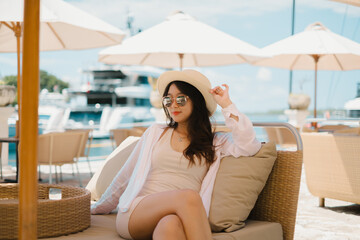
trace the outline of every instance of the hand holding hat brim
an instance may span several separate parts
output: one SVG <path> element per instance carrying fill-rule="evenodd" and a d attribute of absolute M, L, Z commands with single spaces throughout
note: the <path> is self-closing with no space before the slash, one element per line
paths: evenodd
<path fill-rule="evenodd" d="M 219 86 L 214 87 L 214 88 L 209 90 L 217 104 L 221 106 L 223 108 L 225 108 L 233 103 L 232 102 L 230 99 L 229 92 L 229 87 L 227 84 L 223 84 L 221 85 L 225 87 L 225 89 Z"/>

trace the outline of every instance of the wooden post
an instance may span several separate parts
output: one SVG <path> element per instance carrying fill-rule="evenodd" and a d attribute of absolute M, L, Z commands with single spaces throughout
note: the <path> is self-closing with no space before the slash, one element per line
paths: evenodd
<path fill-rule="evenodd" d="M 319 56 L 318 55 L 314 55 L 315 67 L 315 77 L 314 94 L 314 118 L 317 118 L 317 66 L 319 58 Z"/>
<path fill-rule="evenodd" d="M 39 32 L 40 10 L 40 0 L 24 0 L 24 21 L 22 67 L 21 95 L 20 100 L 21 100 L 20 141 L 20 163 L 18 167 L 20 171 L 19 192 L 19 239 L 26 239 L 28 240 L 37 239 L 37 150 L 38 128 L 38 108 L 39 86 Z"/>
<path fill-rule="evenodd" d="M 317 74 L 318 62 L 321 56 L 319 55 L 310 55 L 313 57 L 315 66 L 315 75 L 314 92 L 314 109 L 313 113 L 315 121 L 311 123 L 311 126 L 316 130 L 318 125 L 316 120 L 317 116 Z"/>
<path fill-rule="evenodd" d="M 21 26 L 19 22 L 18 22 L 14 24 L 13 29 L 17 42 L 17 95 L 18 109 L 18 113 L 20 113 L 20 101 L 21 92 L 20 94 L 21 86 L 21 52 L 20 48 L 21 48 L 20 44 L 21 36 Z M 19 120 L 20 118 L 20 114 L 18 114 L 19 116 Z"/>
<path fill-rule="evenodd" d="M 183 68 L 183 60 L 184 54 L 182 53 L 177 54 L 179 55 L 180 67 L 179 68 L 181 72 Z"/>

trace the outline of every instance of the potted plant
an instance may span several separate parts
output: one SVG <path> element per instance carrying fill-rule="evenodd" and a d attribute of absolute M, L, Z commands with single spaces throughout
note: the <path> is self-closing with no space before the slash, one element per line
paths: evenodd
<path fill-rule="evenodd" d="M 309 106 L 311 100 L 310 96 L 304 93 L 303 92 L 303 84 L 307 81 L 306 79 L 302 79 L 299 84 L 300 92 L 302 93 L 290 93 L 288 99 L 289 108 L 295 110 L 307 110 Z"/>
<path fill-rule="evenodd" d="M 8 85 L 2 84 L 0 82 L 0 107 L 4 107 L 14 102 L 16 95 L 16 88 L 17 87 Z"/>

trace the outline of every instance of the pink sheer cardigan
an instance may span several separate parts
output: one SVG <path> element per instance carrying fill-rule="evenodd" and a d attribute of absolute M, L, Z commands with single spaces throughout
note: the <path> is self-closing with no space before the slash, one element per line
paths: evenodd
<path fill-rule="evenodd" d="M 91 214 L 106 214 L 118 207 L 119 211 L 126 212 L 142 188 L 149 172 L 151 163 L 151 154 L 154 146 L 167 126 L 159 124 L 154 124 L 146 130 L 126 162 L 98 202 L 91 206 Z M 256 139 L 256 135 L 251 122 L 246 115 L 239 112 L 234 104 L 222 109 L 225 120 L 225 124 L 231 131 L 227 133 L 216 133 L 214 139 L 213 143 L 216 147 L 215 151 L 216 161 L 210 167 L 202 183 L 200 193 L 207 215 L 209 214 L 212 192 L 217 172 L 219 168 L 221 158 L 227 156 L 231 155 L 235 157 L 244 156 L 251 156 L 257 153 L 262 144 Z M 238 117 L 238 121 L 230 117 L 231 114 Z"/>

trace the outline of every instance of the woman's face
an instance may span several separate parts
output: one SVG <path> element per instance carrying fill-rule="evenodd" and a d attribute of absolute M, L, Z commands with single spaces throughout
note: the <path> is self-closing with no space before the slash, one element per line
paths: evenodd
<path fill-rule="evenodd" d="M 191 99 L 189 97 L 182 93 L 180 91 L 176 86 L 175 84 L 172 84 L 169 89 L 168 94 L 167 96 L 171 98 L 172 102 L 170 106 L 168 107 L 167 108 L 171 116 L 175 122 L 180 123 L 185 123 L 191 115 L 193 107 Z M 184 106 L 179 105 L 176 100 L 177 97 L 181 96 L 179 97 L 184 97 L 186 98 L 186 102 Z"/>

